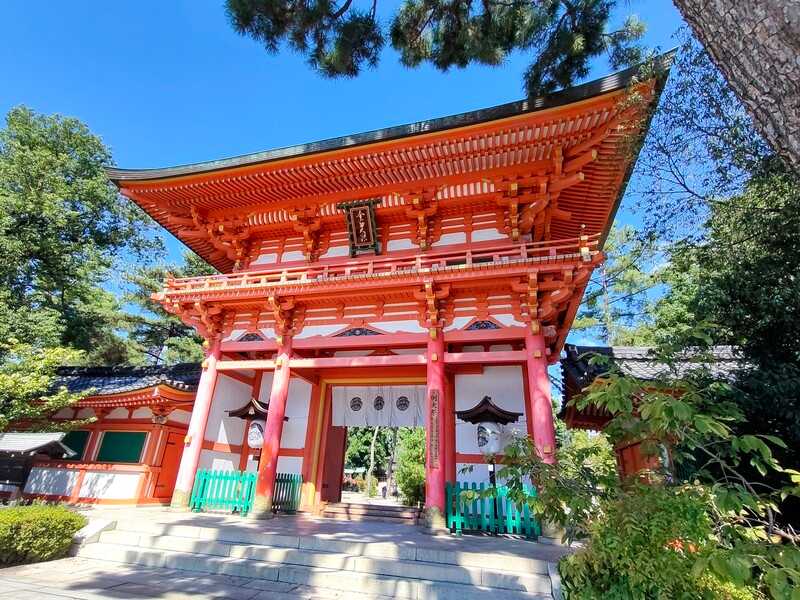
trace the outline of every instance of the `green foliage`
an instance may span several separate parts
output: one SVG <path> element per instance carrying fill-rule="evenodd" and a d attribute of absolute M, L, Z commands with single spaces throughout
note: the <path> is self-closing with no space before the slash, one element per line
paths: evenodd
<path fill-rule="evenodd" d="M 563 444 L 557 451 L 557 464 L 544 463 L 539 457 L 532 440 L 528 437 L 514 438 L 505 448 L 503 463 L 497 474 L 497 479 L 508 487 L 508 497 L 519 506 L 527 504 L 542 522 L 555 523 L 564 529 L 564 542 L 583 539 L 588 535 L 589 529 L 601 516 L 600 501 L 612 497 L 619 484 L 617 474 L 607 441 L 602 438 L 596 440 Z M 536 486 L 536 495 L 531 497 L 526 490 L 530 479 Z M 484 494 L 487 498 L 493 493 L 490 487 Z"/>
<path fill-rule="evenodd" d="M 584 549 L 560 562 L 559 566 L 567 598 L 574 599 L 617 598 L 691 599 L 701 597 L 698 593 L 698 576 L 693 576 L 692 569 L 697 555 L 704 555 L 712 532 L 712 523 L 706 508 L 705 490 L 701 487 L 667 488 L 640 485 L 634 490 L 607 501 L 603 506 L 604 518 L 595 522 L 590 529 L 590 539 Z"/>
<path fill-rule="evenodd" d="M 413 505 L 418 505 L 423 503 L 425 499 L 425 432 L 423 428 L 401 429 L 396 475 L 398 488 L 406 504 Z"/>
<path fill-rule="evenodd" d="M 345 456 L 345 468 L 352 468 L 368 470 L 370 465 L 370 446 L 374 429 L 373 427 L 350 427 L 347 433 L 347 446 Z M 393 438 L 391 428 L 384 427 L 379 430 L 375 448 L 375 472 L 379 475 L 384 474 L 392 451 L 392 442 Z"/>
<path fill-rule="evenodd" d="M 369 11 L 353 5 L 352 0 L 338 4 L 329 0 L 309 2 L 266 0 L 226 0 L 227 13 L 233 29 L 262 43 L 268 52 L 276 53 L 283 43 L 307 57 L 309 64 L 325 76 L 357 76 L 364 67 L 375 67 L 388 36 L 405 66 L 415 67 L 428 62 L 443 72 L 453 67 L 463 68 L 472 63 L 499 65 L 514 51 L 532 52 L 534 59 L 525 76 L 525 86 L 530 96 L 546 94 L 588 75 L 590 59 L 607 53 L 614 68 L 642 60 L 642 52 L 637 43 L 644 33 L 644 24 L 631 16 L 614 32 L 607 29 L 617 0 L 528 0 L 509 2 L 498 0 L 451 2 L 436 0 L 405 0 L 384 29 L 377 15 L 377 0 L 373 0 Z"/>
<path fill-rule="evenodd" d="M 125 295 L 124 299 L 137 307 L 136 312 L 128 312 L 125 317 L 130 333 L 130 340 L 135 343 L 140 352 L 154 364 L 172 364 L 184 362 L 200 362 L 203 358 L 202 340 L 192 327 L 187 326 L 176 316 L 166 312 L 161 305 L 153 300 L 151 295 L 162 290 L 165 280 L 169 277 L 192 277 L 217 274 L 216 270 L 192 252 L 184 252 L 183 265 L 170 267 L 163 265 L 146 265 L 126 274 L 125 279 L 130 289 Z"/>
<path fill-rule="evenodd" d="M 800 180 L 797 175 L 786 171 L 780 164 L 767 164 L 763 170 L 749 181 L 742 193 L 715 204 L 706 223 L 707 240 L 701 245 L 680 244 L 673 252 L 673 269 L 692 273 L 691 279 L 680 282 L 693 287 L 693 293 L 684 300 L 690 311 L 699 318 L 719 326 L 712 333 L 716 341 L 736 345 L 762 369 L 777 364 L 800 364 L 800 281 L 793 275 L 800 267 Z M 664 300 L 661 310 L 671 310 L 685 298 L 668 298 Z"/>
<path fill-rule="evenodd" d="M 5 128 L 0 129 L 0 335 L 3 339 L 16 338 L 40 347 L 62 345 L 84 350 L 88 360 L 99 362 L 118 362 L 133 360 L 125 339 L 117 331 L 122 327 L 120 307 L 112 294 L 101 287 L 107 280 L 110 270 L 123 256 L 144 257 L 161 247 L 150 235 L 152 221 L 137 207 L 117 193 L 103 169 L 111 164 L 110 152 L 82 122 L 72 118 L 39 115 L 23 106 L 8 112 Z"/>
<path fill-rule="evenodd" d="M 28 506 L 7 507 L 0 509 L 0 563 L 5 565 L 37 562 L 51 560 L 66 556 L 74 536 L 86 523 L 86 518 L 61 506 L 35 504 Z"/>
<path fill-rule="evenodd" d="M 673 459 L 680 466 L 688 462 L 694 472 L 693 479 L 706 490 L 708 517 L 712 525 L 711 542 L 707 553 L 697 555 L 693 569 L 696 576 L 708 569 L 723 582 L 749 584 L 768 592 L 775 598 L 790 598 L 791 590 L 800 585 L 800 537 L 791 526 L 778 520 L 778 504 L 787 497 L 800 497 L 800 473 L 782 467 L 775 458 L 774 449 L 786 449 L 786 443 L 771 434 L 752 435 L 736 431 L 743 415 L 737 403 L 724 400 L 724 394 L 731 389 L 729 385 L 711 377 L 709 357 L 698 351 L 676 350 L 666 347 L 654 352 L 654 359 L 667 367 L 663 374 L 643 388 L 641 382 L 616 370 L 595 381 L 576 403 L 579 409 L 591 405 L 608 410 L 614 417 L 606 429 L 612 441 L 631 440 L 670 440 Z M 663 480 L 654 479 L 655 486 L 670 489 L 672 477 L 666 472 Z M 688 372 L 684 366 L 687 361 L 696 362 L 696 368 Z"/>
<path fill-rule="evenodd" d="M 656 266 L 659 255 L 655 238 L 643 240 L 638 237 L 634 229 L 628 226 L 621 228 L 613 228 L 604 248 L 607 258 L 605 262 L 595 270 L 589 284 L 579 313 L 573 325 L 574 330 L 583 330 L 611 345 L 649 345 L 653 339 L 652 323 L 647 317 L 653 302 L 652 293 L 661 280 L 660 269 Z"/>
<path fill-rule="evenodd" d="M 82 424 L 82 422 L 66 423 L 62 421 L 54 424 L 50 419 L 51 415 L 61 409 L 69 406 L 88 394 L 71 394 L 63 387 L 54 390 L 57 366 L 77 363 L 82 357 L 77 351 L 60 348 L 38 348 L 28 345 L 13 343 L 0 346 L 0 351 L 5 357 L 0 364 L 0 431 L 6 431 L 15 423 L 23 422 L 29 430 L 47 430 L 57 426 L 59 431 Z"/>

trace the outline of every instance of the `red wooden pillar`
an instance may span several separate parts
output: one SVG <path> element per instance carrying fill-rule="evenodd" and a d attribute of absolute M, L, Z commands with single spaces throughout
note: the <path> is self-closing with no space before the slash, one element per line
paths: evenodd
<path fill-rule="evenodd" d="M 171 506 L 177 508 L 188 507 L 192 488 L 199 461 L 217 379 L 217 363 L 221 357 L 221 343 L 218 336 L 212 340 L 203 364 L 203 368 L 199 383 L 185 440 L 185 444 L 171 501 Z"/>
<path fill-rule="evenodd" d="M 256 495 L 251 516 L 258 519 L 272 518 L 272 504 L 282 432 L 290 380 L 290 371 L 289 362 L 292 350 L 292 340 L 290 336 L 284 336 L 279 344 L 267 415 L 263 446 L 259 463 L 256 487 Z"/>
<path fill-rule="evenodd" d="M 431 336 L 427 343 L 426 438 L 426 475 L 425 524 L 428 529 L 439 530 L 445 528 L 445 459 L 443 455 L 444 433 L 445 421 L 443 407 L 445 402 L 444 341 L 441 329 L 431 329 Z"/>
<path fill-rule="evenodd" d="M 535 333 L 529 328 L 526 332 L 525 343 L 526 347 L 529 402 L 533 437 L 536 448 L 542 460 L 548 463 L 554 463 L 556 443 L 551 397 L 551 386 L 547 371 L 546 346 L 544 336 L 539 333 Z"/>
<path fill-rule="evenodd" d="M 456 428 L 455 405 L 455 384 L 454 375 L 451 373 L 446 375 L 446 401 L 444 413 L 445 425 L 444 445 L 445 469 L 445 481 L 450 482 L 456 482 L 456 459 L 455 444 Z"/>

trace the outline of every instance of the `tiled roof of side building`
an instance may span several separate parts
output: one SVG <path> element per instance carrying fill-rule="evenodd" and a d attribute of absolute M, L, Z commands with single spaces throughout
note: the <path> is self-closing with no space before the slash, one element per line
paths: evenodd
<path fill-rule="evenodd" d="M 0 433 L 0 454 L 27 454 L 50 449 L 54 450 L 58 453 L 75 454 L 70 449 L 61 443 L 66 433 L 60 432 L 40 433 L 18 432 L 13 432 L 9 433 Z"/>
<path fill-rule="evenodd" d="M 182 363 L 167 366 L 125 367 L 114 366 L 94 367 L 61 367 L 58 371 L 57 387 L 63 385 L 71 392 L 82 392 L 93 389 L 92 395 L 105 395 L 118 394 L 160 385 L 164 385 L 182 391 L 196 391 L 201 372 L 201 366 L 197 363 Z"/>
<path fill-rule="evenodd" d="M 563 379 L 564 403 L 559 416 L 564 419 L 569 427 L 598 430 L 602 429 L 612 416 L 603 408 L 588 406 L 580 410 L 568 404 L 570 400 L 581 395 L 582 391 L 598 377 L 608 372 L 613 365 L 618 366 L 622 372 L 643 381 L 652 381 L 666 374 L 669 367 L 655 358 L 652 348 L 616 346 L 612 347 L 582 346 L 567 344 L 564 349 L 566 356 L 560 360 Z M 701 367 L 708 369 L 714 376 L 726 379 L 732 377 L 735 372 L 746 365 L 745 361 L 738 355 L 735 348 L 728 346 L 718 346 L 711 349 L 710 354 L 687 351 L 683 360 L 677 362 L 675 366 L 679 376 Z M 592 355 L 600 354 L 609 358 L 609 362 L 592 362 Z"/>
<path fill-rule="evenodd" d="M 651 347 L 639 347 L 617 346 L 609 347 L 579 346 L 567 344 L 565 348 L 566 357 L 561 360 L 562 374 L 583 387 L 589 384 L 598 376 L 607 372 L 612 364 L 617 365 L 624 373 L 645 381 L 651 381 L 666 374 L 668 366 L 656 359 Z M 711 349 L 710 356 L 698 353 L 687 352 L 684 359 L 676 363 L 677 374 L 680 375 L 698 367 L 705 367 L 716 376 L 725 378 L 731 376 L 733 372 L 744 366 L 744 361 L 732 346 L 716 346 Z M 610 357 L 610 364 L 590 364 L 593 353 Z"/>

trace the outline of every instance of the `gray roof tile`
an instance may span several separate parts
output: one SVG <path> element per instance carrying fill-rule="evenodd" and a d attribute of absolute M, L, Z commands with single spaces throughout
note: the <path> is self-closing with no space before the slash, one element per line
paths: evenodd
<path fill-rule="evenodd" d="M 167 366 L 127 367 L 63 367 L 59 369 L 56 386 L 64 386 L 71 392 L 82 392 L 93 389 L 92 395 L 107 395 L 127 392 L 150 387 L 161 384 L 183 391 L 196 391 L 202 367 L 194 362 Z"/>

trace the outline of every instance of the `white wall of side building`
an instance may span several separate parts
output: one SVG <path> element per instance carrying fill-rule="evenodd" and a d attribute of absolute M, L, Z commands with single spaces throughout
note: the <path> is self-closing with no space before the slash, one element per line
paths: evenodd
<path fill-rule="evenodd" d="M 23 493 L 41 495 L 50 495 L 69 496 L 76 484 L 79 473 L 77 470 L 69 470 L 57 468 L 33 467 L 30 472 Z"/>
<path fill-rule="evenodd" d="M 129 500 L 137 497 L 138 485 L 141 477 L 141 473 L 115 473 L 86 471 L 79 493 L 80 498 L 101 498 L 107 500 Z"/>

